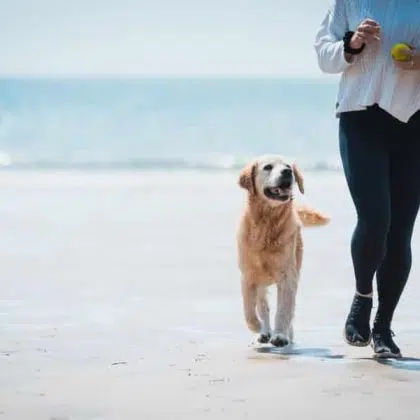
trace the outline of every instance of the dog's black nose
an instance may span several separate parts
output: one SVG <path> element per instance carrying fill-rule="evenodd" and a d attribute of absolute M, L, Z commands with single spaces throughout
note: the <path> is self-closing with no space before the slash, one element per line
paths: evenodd
<path fill-rule="evenodd" d="M 279 181 L 279 187 L 282 188 L 287 188 L 291 187 L 293 179 L 293 173 L 291 168 L 286 168 L 282 170 L 281 175 Z"/>
<path fill-rule="evenodd" d="M 292 183 L 292 179 L 291 178 L 285 179 L 284 178 L 280 180 L 279 184 L 279 188 L 287 188 L 291 187 Z"/>
<path fill-rule="evenodd" d="M 288 179 L 286 178 L 291 178 L 292 176 L 292 169 L 290 168 L 287 168 L 283 169 L 281 173 L 283 178 Z"/>

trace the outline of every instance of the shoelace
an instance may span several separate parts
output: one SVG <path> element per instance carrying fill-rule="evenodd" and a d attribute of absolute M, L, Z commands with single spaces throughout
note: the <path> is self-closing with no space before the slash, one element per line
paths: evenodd
<path fill-rule="evenodd" d="M 353 302 L 350 312 L 350 320 L 354 320 L 360 316 L 367 316 L 369 313 L 370 307 L 370 303 L 369 301 L 365 301 L 358 297 L 357 296 Z"/>
<path fill-rule="evenodd" d="M 392 338 L 392 337 L 396 336 L 392 330 L 384 330 L 386 331 L 377 332 L 373 334 L 373 338 L 376 343 L 375 342 L 375 347 L 383 348 L 387 348 L 388 349 L 392 352 L 399 352 L 399 348 L 398 347 L 395 343 Z"/>
<path fill-rule="evenodd" d="M 389 331 L 385 331 L 375 332 L 374 335 L 377 336 L 381 337 L 382 339 L 386 338 L 390 338 L 395 337 L 395 333 L 391 330 L 387 330 Z"/>

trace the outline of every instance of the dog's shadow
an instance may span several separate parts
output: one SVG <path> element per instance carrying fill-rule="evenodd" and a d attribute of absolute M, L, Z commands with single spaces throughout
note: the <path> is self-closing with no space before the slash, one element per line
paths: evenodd
<path fill-rule="evenodd" d="M 284 348 L 279 348 L 267 346 L 263 346 L 255 348 L 255 351 L 260 354 L 272 354 L 282 359 L 286 359 L 298 357 L 319 359 L 323 361 L 345 361 L 347 356 L 340 354 L 332 354 L 330 349 L 326 348 L 303 348 L 292 345 Z M 349 361 L 372 361 L 384 366 L 385 366 L 395 369 L 411 371 L 420 371 L 420 358 L 412 357 L 403 357 L 399 359 L 381 359 L 370 357 L 372 358 L 354 358 L 346 359 Z"/>
<path fill-rule="evenodd" d="M 340 354 L 331 354 L 330 349 L 326 348 L 303 348 L 291 345 L 283 348 L 272 347 L 268 346 L 263 346 L 255 348 L 256 351 L 261 354 L 272 354 L 287 359 L 291 357 L 297 357 L 314 358 L 336 360 L 344 359 L 345 356 Z"/>
<path fill-rule="evenodd" d="M 395 369 L 413 371 L 420 371 L 420 360 L 419 358 L 411 357 L 403 357 L 399 359 L 375 359 L 376 362 L 382 365 L 391 367 Z"/>

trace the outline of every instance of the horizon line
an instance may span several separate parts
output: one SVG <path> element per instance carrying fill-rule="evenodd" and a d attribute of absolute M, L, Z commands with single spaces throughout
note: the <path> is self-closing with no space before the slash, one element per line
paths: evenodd
<path fill-rule="evenodd" d="M 61 74 L 0 74 L 0 80 L 121 80 L 210 80 L 290 80 L 288 81 L 297 80 L 319 81 L 327 82 L 331 81 L 336 82 L 337 77 L 335 75 L 313 74 L 268 74 L 248 74 L 250 75 L 242 74 Z"/>

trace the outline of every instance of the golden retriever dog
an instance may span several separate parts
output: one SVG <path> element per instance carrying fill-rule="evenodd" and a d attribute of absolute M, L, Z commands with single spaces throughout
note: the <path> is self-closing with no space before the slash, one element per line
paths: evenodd
<path fill-rule="evenodd" d="M 296 205 L 293 194 L 295 183 L 303 195 L 304 191 L 304 182 L 302 174 L 295 164 L 288 163 L 281 156 L 267 155 L 257 159 L 242 170 L 239 179 L 239 185 L 246 190 L 248 196 L 237 234 L 238 262 L 242 277 L 242 291 L 244 315 L 248 327 L 251 331 L 259 334 L 258 339 L 260 343 L 270 343 L 277 347 L 283 347 L 293 343 L 293 323 L 296 296 L 303 256 L 303 243 L 301 228 L 305 226 L 320 226 L 329 223 L 329 218 L 310 208 Z M 269 304 L 267 298 L 267 288 L 272 285 L 277 285 L 277 306 L 273 332 L 270 326 Z"/>

